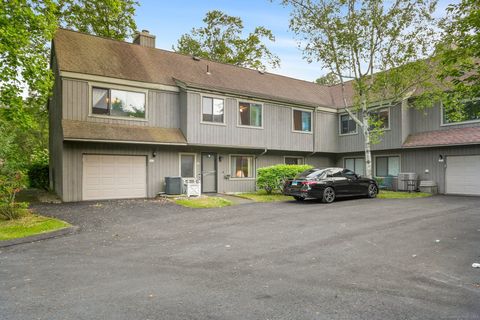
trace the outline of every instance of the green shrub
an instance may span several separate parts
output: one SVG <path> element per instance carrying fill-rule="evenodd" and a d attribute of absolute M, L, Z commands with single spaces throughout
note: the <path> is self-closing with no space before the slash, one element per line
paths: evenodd
<path fill-rule="evenodd" d="M 313 168 L 309 165 L 288 165 L 281 164 L 257 169 L 257 188 L 265 190 L 269 194 L 275 191 L 283 192 L 283 185 L 285 181 L 289 179 L 293 179 L 296 175 L 304 171 Z"/>
<path fill-rule="evenodd" d="M 27 203 L 20 203 L 16 202 L 16 196 L 19 191 L 25 186 L 25 179 L 23 174 L 19 171 L 11 171 L 4 167 L 0 167 L 0 218 L 8 220 L 19 218 L 25 211 L 28 205 Z"/>
<path fill-rule="evenodd" d="M 35 188 L 47 190 L 49 189 L 49 168 L 48 164 L 36 163 L 29 167 L 28 174 L 29 181 L 30 187 Z"/>

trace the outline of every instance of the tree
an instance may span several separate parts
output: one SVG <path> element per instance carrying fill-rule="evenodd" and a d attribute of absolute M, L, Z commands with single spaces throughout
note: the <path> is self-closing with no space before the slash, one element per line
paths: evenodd
<path fill-rule="evenodd" d="M 25 165 L 29 163 L 31 154 L 47 148 L 48 134 L 48 116 L 46 107 L 53 83 L 53 75 L 49 69 L 50 53 L 50 42 L 57 27 L 62 26 L 97 35 L 120 39 L 132 34 L 136 27 L 133 19 L 136 2 L 129 0 L 18 0 L 0 1 L 0 118 L 2 134 L 15 134 L 13 142 L 17 144 L 21 158 L 14 159 Z"/>
<path fill-rule="evenodd" d="M 97 35 L 119 40 L 123 40 L 132 35 L 136 29 L 136 24 L 134 18 L 136 7 L 140 4 L 136 1 L 132 0 L 58 0 L 58 13 L 60 25 L 77 30 L 81 32 Z"/>
<path fill-rule="evenodd" d="M 190 34 L 183 34 L 177 42 L 177 46 L 172 48 L 174 51 L 220 62 L 241 66 L 264 70 L 266 67 L 265 63 L 276 69 L 280 64 L 280 59 L 269 50 L 262 41 L 263 37 L 270 41 L 275 41 L 275 38 L 271 31 L 263 27 L 259 26 L 245 38 L 242 38 L 243 28 L 243 23 L 241 18 L 228 15 L 218 10 L 208 11 L 203 21 L 206 25 L 200 28 L 193 28 Z"/>
<path fill-rule="evenodd" d="M 441 21 L 441 26 L 443 30 L 442 39 L 437 46 L 436 57 L 441 71 L 438 75 L 437 79 L 440 85 L 427 91 L 422 95 L 422 99 L 431 99 L 441 100 L 444 107 L 450 118 L 456 119 L 460 121 L 465 117 L 464 110 L 465 100 L 471 100 L 480 97 L 480 2 L 473 0 L 464 0 L 457 4 L 451 5 L 447 8 L 448 16 Z M 480 120 L 480 112 L 476 115 Z"/>
<path fill-rule="evenodd" d="M 340 81 L 339 77 L 335 74 L 331 72 L 330 72 L 320 77 L 315 80 L 315 83 L 322 85 L 330 86 L 338 84 Z"/>
<path fill-rule="evenodd" d="M 366 177 L 372 177 L 371 145 L 377 142 L 382 133 L 382 121 L 374 110 L 378 107 L 387 106 L 397 106 L 407 99 L 418 87 L 431 80 L 432 65 L 426 59 L 432 51 L 432 46 L 435 42 L 435 21 L 432 15 L 436 4 L 436 0 L 396 0 L 389 2 L 377 0 L 367 0 L 360 2 L 353 0 L 336 1 L 332 0 L 283 0 L 281 3 L 292 8 L 290 28 L 307 44 L 301 48 L 308 62 L 318 62 L 331 73 L 338 77 L 342 88 L 343 108 L 356 123 L 364 138 Z M 354 94 L 351 100 L 346 86 L 352 86 Z"/>

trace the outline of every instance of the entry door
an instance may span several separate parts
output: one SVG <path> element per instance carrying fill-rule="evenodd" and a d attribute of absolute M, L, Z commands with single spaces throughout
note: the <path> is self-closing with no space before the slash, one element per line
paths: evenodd
<path fill-rule="evenodd" d="M 207 193 L 213 193 L 217 192 L 217 157 L 216 153 L 202 153 L 202 160 L 201 164 L 202 172 L 202 192 Z"/>

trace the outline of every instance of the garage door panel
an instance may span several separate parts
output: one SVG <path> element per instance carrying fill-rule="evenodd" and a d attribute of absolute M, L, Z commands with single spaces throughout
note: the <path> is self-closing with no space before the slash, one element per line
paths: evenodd
<path fill-rule="evenodd" d="M 480 195 L 480 156 L 476 155 L 472 156 L 447 156 L 446 183 L 446 193 L 451 194 Z"/>
<path fill-rule="evenodd" d="M 83 200 L 111 199 L 130 198 L 137 198 L 146 197 L 146 156 L 100 155 L 84 155 L 83 167 Z"/>

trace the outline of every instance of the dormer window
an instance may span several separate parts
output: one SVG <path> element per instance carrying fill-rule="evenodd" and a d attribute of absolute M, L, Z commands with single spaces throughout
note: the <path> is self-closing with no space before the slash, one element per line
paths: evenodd
<path fill-rule="evenodd" d="M 92 87 L 92 115 L 101 115 L 115 117 L 145 119 L 146 94 L 143 92 L 139 92 L 120 90 L 96 87 Z"/>

